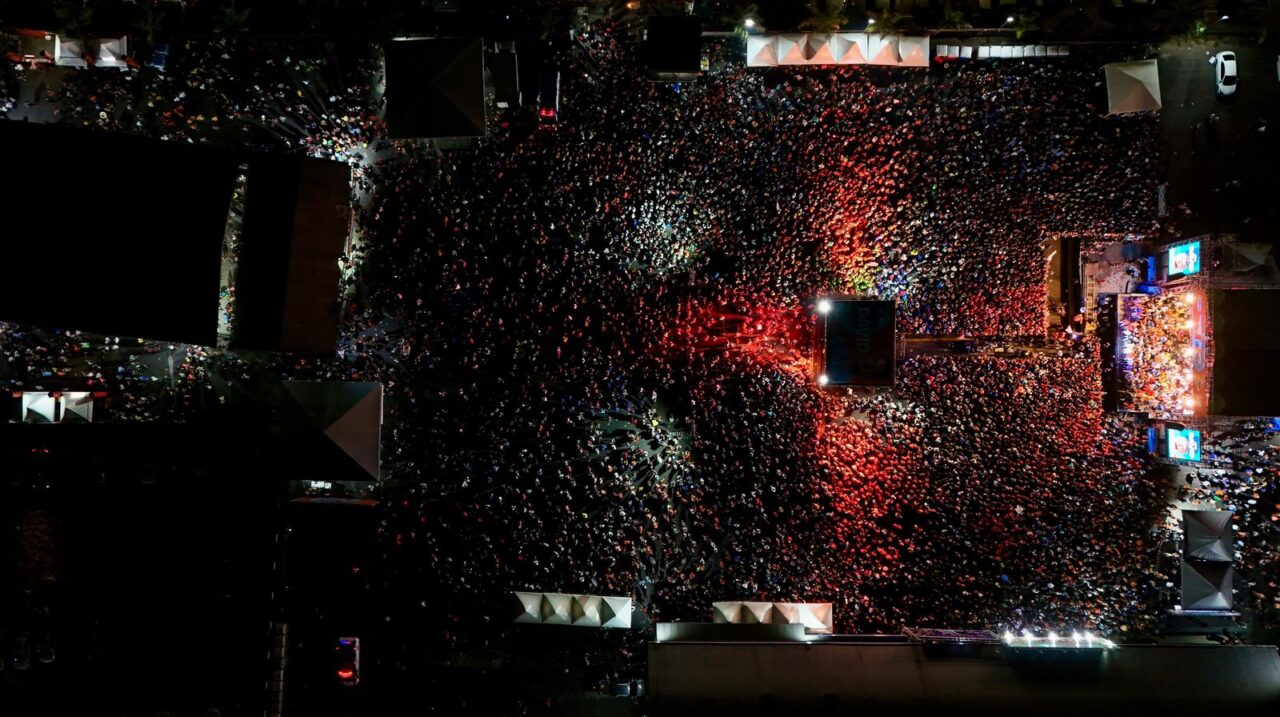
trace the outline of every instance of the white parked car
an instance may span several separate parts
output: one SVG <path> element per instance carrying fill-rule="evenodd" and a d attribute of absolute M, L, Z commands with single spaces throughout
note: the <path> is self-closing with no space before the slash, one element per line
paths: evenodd
<path fill-rule="evenodd" d="M 1236 54 L 1232 51 L 1221 51 L 1210 60 L 1215 66 L 1215 76 L 1217 93 L 1222 96 L 1229 96 L 1235 93 L 1238 83 L 1238 72 Z"/>

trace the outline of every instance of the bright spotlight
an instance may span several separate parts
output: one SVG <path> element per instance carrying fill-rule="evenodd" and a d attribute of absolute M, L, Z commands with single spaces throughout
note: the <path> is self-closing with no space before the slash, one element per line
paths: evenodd
<path fill-rule="evenodd" d="M 817 311 L 821 314 L 827 314 L 833 309 L 832 303 L 826 299 L 820 299 L 817 304 Z"/>
<path fill-rule="evenodd" d="M 874 25 L 877 22 L 875 18 L 870 18 L 868 21 L 868 26 Z"/>
<path fill-rule="evenodd" d="M 749 29 L 756 27 L 756 22 L 751 18 L 749 17 L 744 20 L 744 26 Z"/>
<path fill-rule="evenodd" d="M 1011 15 L 1012 16 L 1007 16 L 1006 20 L 1004 21 L 1007 23 L 1011 23 L 1015 21 L 1015 17 Z"/>
<path fill-rule="evenodd" d="M 1183 299 L 1186 304 L 1194 304 L 1196 300 L 1196 294 L 1189 292 L 1185 294 Z"/>
<path fill-rule="evenodd" d="M 1229 16 L 1225 14 L 1220 17 L 1220 21 L 1224 21 L 1224 22 L 1229 20 Z"/>
<path fill-rule="evenodd" d="M 829 381 L 829 377 L 825 374 L 822 374 L 818 376 L 817 380 L 820 386 L 824 386 L 828 385 Z"/>

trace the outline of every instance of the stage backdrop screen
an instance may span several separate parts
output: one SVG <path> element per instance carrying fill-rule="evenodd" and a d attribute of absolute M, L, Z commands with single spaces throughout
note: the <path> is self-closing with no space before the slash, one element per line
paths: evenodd
<path fill-rule="evenodd" d="M 1200 242 L 1196 241 L 1170 247 L 1168 251 L 1168 273 L 1169 277 L 1194 275 L 1200 272 Z"/>
<path fill-rule="evenodd" d="M 1199 461 L 1201 457 L 1201 434 L 1199 430 L 1169 428 L 1167 438 L 1167 445 L 1168 457 L 1176 460 Z"/>
<path fill-rule="evenodd" d="M 846 385 L 888 386 L 893 384 L 895 371 L 895 305 L 893 301 L 830 299 L 831 309 L 825 315 L 823 372 L 827 377 L 828 386 Z"/>

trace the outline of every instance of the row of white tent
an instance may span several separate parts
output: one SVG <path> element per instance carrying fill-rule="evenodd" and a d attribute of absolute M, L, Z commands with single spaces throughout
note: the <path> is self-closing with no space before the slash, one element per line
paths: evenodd
<path fill-rule="evenodd" d="M 753 624 L 802 624 L 807 634 L 829 634 L 833 632 L 832 603 L 797 603 L 750 601 L 724 601 L 713 603 L 713 623 Z"/>
<path fill-rule="evenodd" d="M 935 45 L 935 56 L 948 60 L 995 59 L 1014 58 L 1065 57 L 1070 55 L 1069 47 L 1064 45 L 994 45 L 990 46 L 950 45 Z"/>
<path fill-rule="evenodd" d="M 586 627 L 630 629 L 633 608 L 632 598 L 615 596 L 579 595 L 556 593 L 515 591 L 515 595 L 518 605 L 515 622 L 520 623 L 581 626 Z"/>
<path fill-rule="evenodd" d="M 753 67 L 793 66 L 800 65 L 867 65 L 913 67 L 926 68 L 930 59 L 929 38 L 924 36 L 902 36 L 867 33 L 805 33 L 795 34 L 748 35 L 747 40 L 747 66 Z"/>
<path fill-rule="evenodd" d="M 92 422 L 94 399 L 90 392 L 64 392 L 58 395 L 47 392 L 23 392 L 21 398 L 22 422 L 38 423 L 73 422 L 77 421 Z"/>
<path fill-rule="evenodd" d="M 20 29 L 15 31 L 18 42 L 18 51 L 23 60 L 36 64 L 52 63 L 58 66 L 75 67 L 87 67 L 91 64 L 96 67 L 123 69 L 127 68 L 128 38 L 123 37 L 91 39 L 87 41 L 87 53 L 85 41 L 64 37 L 52 32 Z M 92 58 L 92 64 L 86 59 L 86 55 Z"/>
<path fill-rule="evenodd" d="M 117 38 L 104 38 L 91 43 L 97 46 L 93 67 L 124 69 L 127 65 L 125 59 L 128 53 L 128 41 L 126 36 Z M 54 63 L 59 66 L 86 67 L 90 64 L 84 59 L 85 52 L 81 42 L 77 40 L 65 39 L 55 35 Z"/>

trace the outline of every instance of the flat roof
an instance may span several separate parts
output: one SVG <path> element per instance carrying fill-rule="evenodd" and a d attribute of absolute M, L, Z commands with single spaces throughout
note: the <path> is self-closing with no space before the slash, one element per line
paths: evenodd
<path fill-rule="evenodd" d="M 238 164 L 235 158 L 213 148 L 21 122 L 0 121 L 0 139 L 12 177 L 0 205 L 14 226 L 5 243 L 7 272 L 0 284 L 0 319 L 44 326 L 208 345 L 216 343 L 221 250 Z"/>
<path fill-rule="evenodd" d="M 1245 290 L 1217 290 L 1212 292 L 1210 301 L 1213 329 L 1213 369 L 1210 411 L 1212 415 L 1235 416 L 1280 416 L 1280 384 L 1275 373 L 1280 369 L 1280 290 L 1249 289 Z"/>

